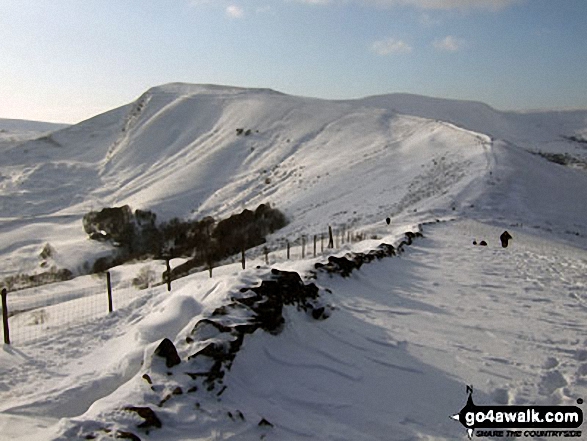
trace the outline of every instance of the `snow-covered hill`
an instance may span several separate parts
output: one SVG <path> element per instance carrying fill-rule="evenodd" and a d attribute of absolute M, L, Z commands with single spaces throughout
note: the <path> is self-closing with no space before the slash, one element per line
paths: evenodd
<path fill-rule="evenodd" d="M 200 272 L 177 281 L 171 294 L 163 286 L 147 290 L 135 301 L 81 327 L 61 330 L 41 341 L 6 347 L 0 353 L 0 439 L 110 439 L 131 434 L 153 440 L 255 439 L 400 440 L 460 439 L 467 436 L 461 426 L 447 417 L 465 405 L 465 384 L 474 384 L 478 404 L 573 404 L 586 394 L 587 348 L 582 326 L 586 319 L 587 251 L 587 172 L 549 162 L 529 150 L 584 155 L 587 111 L 518 113 L 500 112 L 482 104 L 394 94 L 351 101 L 330 101 L 289 96 L 270 90 L 173 83 L 151 89 L 133 103 L 38 139 L 5 148 L 0 169 L 0 275 L 36 271 L 43 244 L 51 243 L 53 264 L 80 272 L 84 263 L 110 250 L 88 239 L 80 221 L 88 210 L 123 204 L 155 211 L 161 217 L 223 217 L 268 201 L 288 215 L 291 224 L 268 239 L 275 252 L 269 266 L 260 257 L 242 271 L 239 264 L 215 269 L 214 278 Z M 292 305 L 284 308 L 285 327 L 277 336 L 258 329 L 243 339 L 241 348 L 218 388 L 208 392 L 194 372 L 198 365 L 189 355 L 227 336 L 209 327 L 194 329 L 201 320 L 213 318 L 227 326 L 241 325 L 252 318 L 246 307 L 216 315 L 271 275 L 271 267 L 297 272 L 319 287 L 320 299 L 331 317 L 318 321 Z M 310 280 L 314 264 L 328 256 L 287 261 L 278 246 L 280 237 L 292 239 L 342 225 L 375 238 L 343 246 L 337 253 L 370 251 L 382 242 L 397 245 L 405 232 L 427 222 L 419 239 L 398 256 L 366 264 L 347 279 L 322 273 Z M 168 370 L 153 353 L 163 338 L 169 338 L 177 348 L 182 363 Z M 136 428 L 144 420 L 128 406 L 149 407 L 158 416 L 162 428 Z M 497 239 L 505 228 L 515 237 L 509 248 L 501 248 Z M 489 247 L 473 246 L 473 240 L 487 240 Z"/>
<path fill-rule="evenodd" d="M 328 225 L 363 226 L 416 209 L 420 211 L 438 210 L 442 213 L 468 185 L 488 171 L 489 138 L 443 122 L 396 114 L 390 111 L 361 105 L 287 96 L 273 91 L 173 84 L 151 89 L 134 103 L 31 142 L 14 147 L 5 152 L 0 181 L 0 226 L 6 239 L 0 241 L 1 268 L 4 273 L 33 271 L 40 248 L 48 241 L 54 248 L 60 265 L 75 271 L 87 260 L 92 260 L 94 245 L 89 243 L 81 227 L 81 217 L 90 210 L 122 204 L 155 211 L 161 219 L 180 217 L 226 216 L 271 201 L 293 221 L 281 234 L 291 235 L 324 231 Z"/>
<path fill-rule="evenodd" d="M 451 122 L 461 127 L 488 135 L 495 139 L 505 140 L 531 151 L 562 152 L 572 152 L 585 158 L 587 154 L 585 144 L 579 141 L 587 139 L 587 110 L 506 112 L 494 109 L 484 103 L 442 99 L 406 94 L 391 94 L 387 95 L 369 97 L 359 100 L 364 105 L 388 109 L 401 113 L 420 116 L 426 118 Z"/>
<path fill-rule="evenodd" d="M 25 120 L 7 119 L 0 119 L 0 150 L 7 147 L 13 145 L 32 139 L 35 139 L 47 135 L 52 132 L 68 127 L 68 124 L 59 124 Z"/>

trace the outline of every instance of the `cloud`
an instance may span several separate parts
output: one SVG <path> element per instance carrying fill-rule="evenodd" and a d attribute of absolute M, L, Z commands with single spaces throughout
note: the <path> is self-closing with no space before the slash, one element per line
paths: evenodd
<path fill-rule="evenodd" d="M 419 20 L 420 25 L 424 26 L 425 27 L 429 27 L 438 26 L 442 24 L 442 20 L 437 17 L 432 17 L 429 13 L 425 12 L 420 15 Z"/>
<path fill-rule="evenodd" d="M 464 40 L 459 39 L 452 36 L 447 36 L 442 39 L 438 39 L 434 40 L 432 44 L 434 48 L 440 51 L 451 52 L 455 52 L 461 50 L 465 44 Z"/>
<path fill-rule="evenodd" d="M 226 13 L 228 17 L 235 19 L 239 19 L 244 17 L 244 10 L 240 7 L 236 5 L 229 5 L 226 9 Z"/>
<path fill-rule="evenodd" d="M 352 0 L 360 3 L 382 7 L 405 6 L 411 6 L 419 9 L 430 10 L 444 10 L 459 9 L 463 10 L 470 9 L 484 9 L 496 11 L 507 7 L 514 4 L 523 2 L 528 0 Z M 324 5 L 336 2 L 345 2 L 349 0 L 293 0 L 302 3 L 317 5 Z"/>
<path fill-rule="evenodd" d="M 257 7 L 256 12 L 258 14 L 268 14 L 275 15 L 275 11 L 272 6 L 268 5 L 264 6 Z"/>
<path fill-rule="evenodd" d="M 299 3 L 302 3 L 314 5 L 323 5 L 327 4 L 332 3 L 333 0 L 293 0 Z"/>
<path fill-rule="evenodd" d="M 377 54 L 383 56 L 394 54 L 408 53 L 412 52 L 412 47 L 404 41 L 391 38 L 387 38 L 385 39 L 376 41 L 372 43 L 371 48 L 372 51 Z"/>
<path fill-rule="evenodd" d="M 211 0 L 190 0 L 189 5 L 193 7 L 198 7 L 206 4 L 210 4 L 211 2 Z"/>

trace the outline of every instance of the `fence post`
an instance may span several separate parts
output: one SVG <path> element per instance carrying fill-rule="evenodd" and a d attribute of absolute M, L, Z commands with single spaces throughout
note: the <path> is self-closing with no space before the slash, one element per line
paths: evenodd
<path fill-rule="evenodd" d="M 288 239 L 287 241 L 287 258 L 289 261 L 290 257 L 290 243 Z"/>
<path fill-rule="evenodd" d="M 269 251 L 267 247 L 265 246 L 263 249 L 263 251 L 265 255 L 265 260 L 266 264 L 269 264 L 268 255 Z"/>
<path fill-rule="evenodd" d="M 246 265 L 245 256 L 245 250 L 244 245 L 241 250 L 241 259 L 242 269 L 244 270 Z"/>
<path fill-rule="evenodd" d="M 318 236 L 314 235 L 313 252 L 313 256 L 316 257 L 316 251 L 317 241 L 317 237 Z"/>
<path fill-rule="evenodd" d="M 167 288 L 168 292 L 172 291 L 171 290 L 171 275 L 170 258 L 168 257 L 165 258 L 166 261 L 167 277 L 166 276 Z"/>
<path fill-rule="evenodd" d="M 109 271 L 106 272 L 107 280 L 108 302 L 109 313 L 112 313 L 113 311 L 112 291 L 111 282 L 111 275 Z"/>
<path fill-rule="evenodd" d="M 306 258 L 305 257 L 305 236 L 302 235 L 302 259 Z"/>
<path fill-rule="evenodd" d="M 324 249 L 324 235 L 325 234 L 321 233 L 321 237 L 320 241 L 321 245 L 321 252 L 323 255 Z"/>
<path fill-rule="evenodd" d="M 332 230 L 331 226 L 328 227 L 329 231 L 329 239 L 328 248 L 334 248 L 334 243 Z"/>
<path fill-rule="evenodd" d="M 206 263 L 208 267 L 209 273 L 210 278 L 212 278 L 213 264 L 213 259 L 210 252 L 209 248 L 206 248 L 205 255 L 206 259 Z"/>
<path fill-rule="evenodd" d="M 1 292 L 2 310 L 3 327 L 4 339 L 4 343 L 10 345 L 9 327 L 8 320 L 7 297 L 7 291 L 4 287 Z"/>

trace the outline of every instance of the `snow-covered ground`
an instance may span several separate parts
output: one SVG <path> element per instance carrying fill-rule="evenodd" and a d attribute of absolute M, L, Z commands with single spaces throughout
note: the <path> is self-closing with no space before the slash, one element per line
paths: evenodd
<path fill-rule="evenodd" d="M 111 438 L 130 432 L 146 440 L 252 439 L 397 440 L 465 439 L 463 426 L 447 418 L 465 405 L 465 384 L 474 384 L 477 404 L 572 404 L 587 395 L 587 291 L 587 173 L 553 163 L 527 151 L 584 154 L 583 135 L 587 127 L 587 111 L 506 114 L 480 104 L 395 95 L 340 102 L 286 96 L 273 91 L 174 84 L 151 89 L 134 103 L 55 133 L 44 139 L 8 146 L 0 171 L 0 259 L 3 275 L 39 270 L 39 253 L 46 242 L 54 248 L 51 264 L 83 273 L 83 264 L 110 250 L 86 239 L 80 219 L 88 210 L 123 204 L 155 211 L 164 219 L 176 216 L 226 216 L 268 201 L 286 213 L 291 223 L 268 239 L 274 254 L 268 267 L 260 256 L 244 270 L 236 263 L 180 279 L 169 294 L 164 285 L 137 292 L 112 313 L 47 334 L 46 338 L 3 347 L 0 353 L 0 439 L 29 440 Z M 320 302 L 328 305 L 329 319 L 318 320 L 290 305 L 284 309 L 285 327 L 277 336 L 260 330 L 246 336 L 220 389 L 209 391 L 188 374 L 195 364 L 187 356 L 219 336 L 198 334 L 198 342 L 186 342 L 196 324 L 242 291 L 270 277 L 270 267 L 297 272 L 320 288 Z M 399 256 L 367 263 L 348 278 L 318 272 L 316 281 L 310 278 L 315 263 L 328 257 L 285 260 L 278 240 L 326 231 L 328 225 L 348 228 L 374 238 L 343 246 L 337 253 L 370 251 L 383 242 L 397 245 L 406 231 L 413 231 L 422 223 L 424 238 L 417 239 Z M 43 288 L 51 297 L 83 303 L 85 298 L 63 294 L 96 281 L 89 276 Z M 182 363 L 167 372 L 153 352 L 164 337 L 177 346 Z M 143 420 L 127 406 L 150 407 L 163 425 L 149 431 L 137 427 Z M 134 277 L 143 264 L 162 271 L 160 261 L 115 268 L 116 281 Z M 501 248 L 498 236 L 506 229 L 514 236 L 508 248 Z M 250 316 L 236 314 L 223 320 L 248 320 Z M 251 129 L 250 135 L 237 135 L 236 128 Z M 489 242 L 487 247 L 473 246 L 473 240 Z M 273 426 L 258 426 L 263 419 Z"/>
<path fill-rule="evenodd" d="M 48 135 L 52 132 L 68 127 L 68 124 L 59 124 L 34 121 L 9 119 L 0 119 L 0 152 L 3 148 L 30 140 L 40 138 Z"/>

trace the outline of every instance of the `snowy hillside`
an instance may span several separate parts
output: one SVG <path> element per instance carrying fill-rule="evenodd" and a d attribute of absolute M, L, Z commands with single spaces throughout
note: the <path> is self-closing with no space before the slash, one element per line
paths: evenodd
<path fill-rule="evenodd" d="M 140 262 L 112 269 L 115 291 L 132 293 L 109 314 L 103 313 L 77 326 L 65 325 L 57 311 L 61 303 L 91 308 L 90 302 L 104 303 L 102 294 L 80 295 L 97 277 L 88 276 L 30 291 L 10 293 L 13 306 L 41 296 L 51 299 L 42 313 L 25 307 L 9 321 L 33 335 L 38 328 L 44 337 L 18 341 L 0 351 L 0 439 L 21 440 L 121 439 L 164 440 L 440 440 L 467 439 L 462 426 L 448 417 L 466 404 L 465 384 L 474 384 L 476 404 L 573 404 L 587 396 L 587 293 L 587 172 L 554 163 L 529 151 L 584 155 L 587 111 L 520 113 L 500 112 L 482 104 L 394 94 L 351 101 L 330 101 L 289 96 L 270 90 L 169 83 L 149 90 L 133 103 L 36 140 L 6 147 L 0 167 L 0 276 L 38 271 L 44 244 L 51 243 L 50 265 L 82 273 L 86 262 L 111 252 L 111 245 L 88 240 L 80 219 L 91 209 L 123 205 L 156 211 L 160 218 L 213 216 L 218 219 L 267 202 L 285 212 L 291 223 L 268 238 L 271 256 L 267 265 L 261 255 L 251 256 L 246 269 L 230 264 L 175 280 L 170 294 L 164 285 L 136 291 L 121 284 L 145 265 L 163 272 L 162 262 Z M 282 240 L 327 232 L 328 226 L 362 233 L 362 239 L 311 254 L 309 244 L 304 259 L 298 242 L 288 261 Z M 331 253 L 365 263 L 346 277 L 332 272 L 345 261 L 329 258 Z M 498 237 L 506 229 L 514 236 L 508 248 L 501 248 Z M 166 337 L 178 352 L 160 348 Z M 421 228 L 424 237 L 404 236 Z M 472 244 L 487 240 L 487 247 Z"/>
<path fill-rule="evenodd" d="M 0 149 L 32 139 L 36 139 L 55 131 L 68 127 L 68 125 L 25 120 L 5 119 L 0 119 Z"/>
<path fill-rule="evenodd" d="M 392 94 L 388 95 L 368 97 L 358 101 L 365 105 L 388 109 L 401 113 L 450 122 L 467 129 L 483 133 L 495 139 L 505 140 L 531 151 L 564 152 L 572 152 L 583 158 L 587 157 L 587 146 L 583 141 L 587 140 L 587 110 L 507 112 L 498 111 L 483 103 L 442 99 L 406 94 Z"/>
<path fill-rule="evenodd" d="M 328 225 L 349 227 L 379 222 L 387 216 L 400 216 L 410 210 L 439 210 L 442 214 L 459 193 L 488 170 L 486 154 L 489 140 L 486 136 L 461 129 L 452 125 L 358 105 L 287 96 L 271 91 L 173 84 L 149 90 L 134 103 L 5 152 L 0 185 L 1 227 L 7 239 L 0 242 L 1 269 L 5 273 L 34 271 L 40 249 L 48 241 L 56 251 L 57 265 L 76 272 L 85 261 L 93 259 L 94 244 L 89 244 L 81 225 L 82 215 L 93 209 L 128 204 L 133 208 L 153 210 L 162 219 L 182 217 L 226 216 L 270 201 L 291 218 L 291 225 L 280 234 L 310 234 L 324 231 Z"/>

